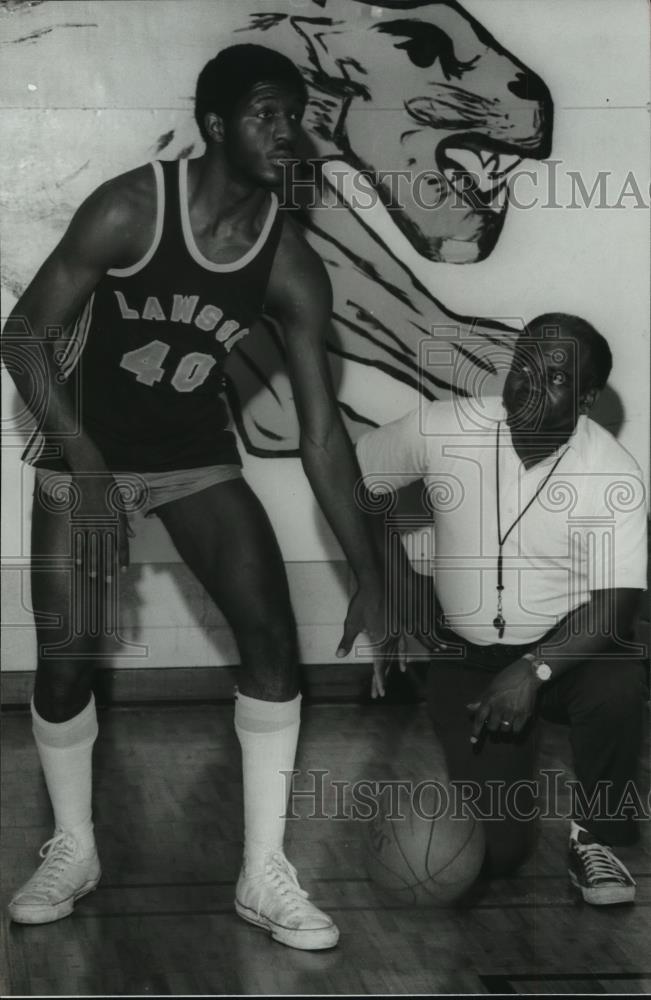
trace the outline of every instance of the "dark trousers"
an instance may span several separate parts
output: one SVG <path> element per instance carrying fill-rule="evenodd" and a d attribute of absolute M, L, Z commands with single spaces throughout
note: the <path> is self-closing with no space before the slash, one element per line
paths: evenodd
<path fill-rule="evenodd" d="M 443 658 L 439 653 L 428 668 L 427 700 L 430 716 L 444 749 L 451 781 L 467 783 L 465 794 L 480 817 L 494 816 L 484 821 L 488 868 L 495 874 L 511 872 L 530 852 L 536 827 L 536 791 L 550 785 L 551 778 L 536 783 L 534 769 L 539 731 L 537 718 L 568 724 L 577 785 L 572 798 L 572 816 L 601 841 L 614 845 L 631 844 L 638 838 L 635 803 L 646 804 L 646 796 L 636 783 L 646 709 L 647 692 L 645 663 L 619 651 L 607 658 L 581 662 L 540 687 L 535 716 L 519 736 L 485 731 L 478 744 L 470 744 L 471 716 L 466 704 L 479 701 L 493 674 L 522 656 L 531 646 L 476 646 L 451 633 L 440 631 L 441 640 L 458 645 L 460 655 Z"/>

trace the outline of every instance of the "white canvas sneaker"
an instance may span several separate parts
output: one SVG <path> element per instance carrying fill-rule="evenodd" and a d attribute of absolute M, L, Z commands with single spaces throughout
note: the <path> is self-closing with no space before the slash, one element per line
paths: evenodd
<path fill-rule="evenodd" d="M 269 931 L 273 939 L 288 946 L 304 950 L 316 950 L 334 947 L 339 939 L 339 930 L 329 916 L 321 911 L 309 901 L 307 892 L 300 887 L 295 869 L 281 851 L 267 854 L 263 868 L 250 873 L 243 867 L 236 888 L 235 908 L 238 915 L 249 922 Z"/>
<path fill-rule="evenodd" d="M 11 919 L 17 923 L 34 924 L 50 923 L 70 915 L 77 900 L 96 888 L 101 876 L 101 869 L 96 850 L 89 856 L 82 855 L 78 842 L 73 834 L 65 831 L 55 831 L 55 835 L 41 847 L 39 854 L 44 860 L 31 878 L 20 888 L 11 901 L 8 908 Z"/>
<path fill-rule="evenodd" d="M 607 845 L 596 842 L 587 832 L 581 830 L 571 837 L 568 867 L 571 882 L 582 895 L 585 902 L 595 905 L 608 905 L 633 902 L 635 898 L 636 883 L 625 866 Z"/>

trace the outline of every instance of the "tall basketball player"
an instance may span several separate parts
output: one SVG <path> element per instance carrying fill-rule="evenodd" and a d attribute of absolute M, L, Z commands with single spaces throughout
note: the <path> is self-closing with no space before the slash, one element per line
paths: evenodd
<path fill-rule="evenodd" d="M 368 530 L 352 499 L 359 469 L 337 409 L 323 341 L 332 303 L 325 267 L 280 209 L 276 192 L 283 180 L 283 162 L 292 157 L 307 94 L 302 75 L 288 59 L 264 47 L 245 45 L 225 49 L 202 70 L 196 87 L 196 118 L 207 148 L 198 159 L 151 163 L 105 183 L 81 205 L 64 236 L 19 300 L 7 329 L 12 338 L 22 323 L 33 339 L 23 338 L 34 368 L 12 373 L 25 402 L 33 407 L 34 371 L 44 371 L 47 402 L 24 458 L 36 468 L 32 539 L 32 589 L 39 653 L 32 709 L 34 735 L 54 812 L 55 834 L 41 850 L 42 864 L 9 904 L 11 918 L 19 923 L 49 923 L 70 914 L 77 899 L 95 888 L 101 876 L 91 814 L 91 753 L 98 729 L 91 684 L 92 666 L 108 654 L 103 632 L 87 620 L 115 589 L 115 570 L 128 564 L 128 502 L 160 517 L 180 554 L 229 621 L 238 645 L 241 665 L 234 719 L 243 759 L 245 845 L 235 902 L 236 912 L 286 945 L 307 950 L 335 946 L 339 929 L 309 901 L 283 851 L 287 772 L 293 769 L 300 717 L 296 632 L 281 553 L 265 511 L 245 481 L 223 399 L 225 360 L 264 308 L 282 326 L 301 430 L 301 455 L 310 483 L 356 575 L 358 587 L 350 606 L 338 655 L 344 655 L 361 629 L 379 643 L 385 626 L 380 576 Z M 75 332 L 46 355 L 37 353 L 53 327 Z M 375 683 L 383 686 L 378 662 Z"/>

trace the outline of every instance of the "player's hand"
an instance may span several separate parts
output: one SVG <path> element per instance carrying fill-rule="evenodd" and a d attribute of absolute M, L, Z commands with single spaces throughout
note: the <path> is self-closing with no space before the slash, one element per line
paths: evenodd
<path fill-rule="evenodd" d="M 338 658 L 348 655 L 359 632 L 365 632 L 373 649 L 373 670 L 372 697 L 384 696 L 385 692 L 384 680 L 387 670 L 387 657 L 391 660 L 395 660 L 394 650 L 389 648 L 391 640 L 387 638 L 387 619 L 385 593 L 381 583 L 361 585 L 351 600 L 345 622 L 343 635 L 336 653 Z"/>
<path fill-rule="evenodd" d="M 386 681 L 392 668 L 397 664 L 401 674 L 407 671 L 407 637 L 401 634 L 387 640 L 382 644 L 374 661 L 374 669 L 371 687 L 371 697 L 375 699 L 384 696 L 386 692 Z"/>
<path fill-rule="evenodd" d="M 430 654 L 439 654 L 448 649 L 446 643 L 440 639 L 437 632 L 438 624 L 437 612 L 438 606 L 433 578 L 413 569 L 402 546 L 397 555 L 392 561 L 389 579 L 392 590 L 392 607 L 398 610 L 402 616 L 401 622 L 392 621 L 392 631 L 396 632 L 401 629 L 407 634 L 414 637 Z"/>
<path fill-rule="evenodd" d="M 434 654 L 444 653 L 450 647 L 439 638 L 436 631 L 425 633 L 422 629 L 418 628 L 414 632 L 414 636 L 418 641 L 429 653 Z"/>
<path fill-rule="evenodd" d="M 534 673 L 528 660 L 519 659 L 502 670 L 494 677 L 484 693 L 480 701 L 466 705 L 473 717 L 471 743 L 478 743 L 484 725 L 491 732 L 500 732 L 505 734 L 520 733 L 533 713 L 540 683 Z"/>
<path fill-rule="evenodd" d="M 133 536 L 126 513 L 117 502 L 117 486 L 112 475 L 106 473 L 73 475 L 73 487 L 79 498 L 73 516 L 73 523 L 77 529 L 74 533 L 74 556 L 77 567 L 83 569 L 91 579 L 102 578 L 107 584 L 112 581 L 118 569 L 125 572 L 129 565 L 129 537 Z"/>

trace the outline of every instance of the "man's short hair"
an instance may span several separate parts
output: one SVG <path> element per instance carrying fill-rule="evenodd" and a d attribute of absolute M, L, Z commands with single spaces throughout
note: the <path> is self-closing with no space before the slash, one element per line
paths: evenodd
<path fill-rule="evenodd" d="M 278 52 L 263 46 L 251 44 L 242 44 L 227 47 L 205 65 L 198 77 L 195 99 L 195 118 L 204 142 L 208 139 L 205 123 L 205 114 L 212 112 L 225 119 L 229 118 L 238 103 L 257 82 L 268 81 L 280 83 L 297 92 L 303 104 L 307 103 L 307 88 L 301 72 L 290 59 Z"/>
<path fill-rule="evenodd" d="M 563 313 L 547 313 L 537 317 L 528 324 L 528 332 L 557 330 L 560 337 L 576 340 L 581 376 L 580 392 L 583 394 L 591 389 L 602 389 L 606 384 L 612 368 L 612 354 L 607 341 L 589 322 L 577 316 Z"/>

